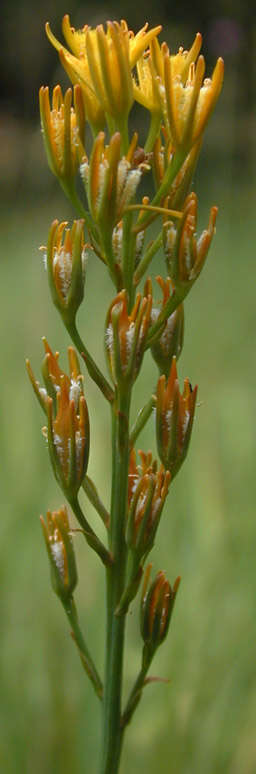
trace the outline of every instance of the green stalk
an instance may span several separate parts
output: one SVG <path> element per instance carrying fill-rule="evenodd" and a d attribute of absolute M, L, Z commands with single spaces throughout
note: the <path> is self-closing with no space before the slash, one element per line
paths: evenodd
<path fill-rule="evenodd" d="M 68 602 L 63 604 L 66 614 L 72 629 L 72 636 L 76 645 L 77 645 L 82 663 L 85 670 L 94 687 L 96 693 L 101 700 L 103 693 L 102 683 L 92 658 L 85 643 L 79 624 L 75 603 L 72 597 Z"/>
<path fill-rule="evenodd" d="M 161 120 L 161 114 L 153 112 L 151 114 L 150 124 L 147 139 L 144 148 L 145 153 L 148 153 L 152 151 L 156 140 L 160 130 Z"/>
<path fill-rule="evenodd" d="M 144 406 L 143 408 L 139 410 L 137 417 L 133 426 L 131 430 L 130 437 L 130 448 L 133 447 L 139 435 L 143 429 L 151 415 L 154 408 L 156 404 L 156 399 L 155 395 L 152 395 L 149 400 Z"/>
<path fill-rule="evenodd" d="M 154 241 L 150 243 L 147 247 L 145 252 L 136 270 L 133 279 L 134 286 L 138 284 L 146 271 L 147 271 L 148 267 L 154 256 L 157 252 L 162 246 L 163 241 L 162 232 L 160 232 Z"/>
<path fill-rule="evenodd" d="M 167 168 L 165 173 L 161 184 L 155 195 L 150 203 L 150 206 L 156 206 L 160 204 L 163 199 L 169 192 L 170 188 L 176 177 L 186 157 L 185 153 L 181 151 L 175 153 L 173 157 L 171 162 Z M 149 216 L 147 212 L 144 213 L 146 214 L 141 217 L 133 229 L 135 233 L 145 228 L 149 224 L 150 220 Z"/>
<path fill-rule="evenodd" d="M 134 267 L 135 253 L 134 249 L 136 236 L 132 231 L 133 212 L 131 211 L 125 214 L 123 218 L 123 253 L 122 257 L 123 269 L 123 287 L 125 287 L 128 292 L 128 299 L 129 309 L 131 310 L 134 300 L 135 289 L 133 281 Z"/>
<path fill-rule="evenodd" d="M 114 396 L 113 390 L 98 367 L 90 354 L 84 344 L 77 330 L 75 323 L 66 326 L 67 330 L 68 331 L 73 342 L 77 348 L 84 361 L 87 368 L 88 373 L 104 395 L 110 402 L 113 400 Z"/>
<path fill-rule="evenodd" d="M 107 568 L 107 622 L 105 675 L 103 701 L 103 735 L 102 756 L 100 768 L 100 774 L 117 774 L 119 768 L 122 740 L 121 713 L 121 704 L 125 616 L 116 616 L 115 612 L 124 589 L 126 556 L 127 551 L 124 536 L 124 524 L 126 515 L 129 459 L 129 427 L 130 391 L 129 386 L 124 394 L 118 394 L 116 402 L 112 408 L 112 481 L 111 518 L 109 548 L 114 560 L 112 566 Z"/>
<path fill-rule="evenodd" d="M 94 483 L 89 477 L 90 476 L 86 475 L 82 485 L 85 492 L 89 500 L 94 507 L 100 517 L 108 530 L 110 519 L 109 514 L 101 500 L 98 494 L 98 492 Z"/>
<path fill-rule="evenodd" d="M 142 662 L 142 666 L 130 695 L 122 717 L 122 727 L 124 728 L 130 721 L 134 712 L 137 707 L 140 700 L 142 696 L 142 692 L 145 684 L 145 679 L 153 657 L 153 651 L 152 656 L 147 659 L 143 658 Z"/>
<path fill-rule="evenodd" d="M 82 529 L 83 534 L 89 546 L 92 547 L 99 556 L 104 564 L 104 565 L 109 566 L 112 562 L 112 558 L 109 552 L 89 524 L 86 518 L 83 513 L 79 503 L 77 497 L 73 498 L 68 498 L 69 504 L 70 504 L 77 519 Z"/>

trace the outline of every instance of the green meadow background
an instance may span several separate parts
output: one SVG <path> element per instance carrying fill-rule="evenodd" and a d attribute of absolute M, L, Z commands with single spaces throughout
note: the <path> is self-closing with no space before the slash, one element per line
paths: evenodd
<path fill-rule="evenodd" d="M 149 684 L 126 736 L 120 774 L 246 774 L 256 773 L 256 670 L 255 666 L 256 528 L 256 443 L 255 204 L 255 122 L 252 92 L 246 103 L 243 76 L 245 45 L 242 38 L 240 48 L 227 52 L 226 86 L 207 133 L 194 185 L 199 197 L 199 230 L 207 224 L 210 205 L 219 204 L 217 231 L 204 271 L 185 303 L 185 344 L 179 363 L 180 380 L 188 375 L 193 385 L 199 383 L 199 401 L 188 459 L 172 486 L 152 555 L 154 570 L 164 569 L 171 581 L 180 573 L 182 581 L 168 638 L 158 652 L 150 674 L 170 679 L 170 683 Z M 0 250 L 1 254 L 1 401 L 0 639 L 0 761 L 3 774 L 96 774 L 100 741 L 100 705 L 81 667 L 62 608 L 50 585 L 48 562 L 39 524 L 39 515 L 64 503 L 49 465 L 47 449 L 41 431 L 44 419 L 26 376 L 24 361 L 28 355 L 35 373 L 39 377 L 43 351 L 41 336 L 45 334 L 53 350 L 60 350 L 60 365 L 66 369 L 69 340 L 50 300 L 47 280 L 38 246 L 45 243 L 52 218 L 66 219 L 75 216 L 46 168 L 36 113 L 36 100 L 31 91 L 28 96 L 35 106 L 27 116 L 20 108 L 12 112 L 5 96 L 2 105 Z M 76 597 L 82 628 L 101 672 L 103 668 L 104 628 L 104 570 L 79 535 L 74 538 L 80 577 Z M 114 291 L 100 262 L 90 257 L 84 303 L 79 315 L 80 334 L 104 370 L 103 336 L 105 313 Z M 109 413 L 102 397 L 85 373 L 85 391 L 91 419 L 91 450 L 88 473 L 95 479 L 105 502 L 109 504 L 110 453 Z M 132 604 L 128 622 L 124 690 L 127 695 L 139 667 L 141 647 L 137 603 Z M 201 22 L 206 31 L 222 16 L 218 4 L 210 21 L 197 11 L 197 18 L 186 26 L 176 9 L 173 46 L 184 40 L 188 46 Z M 133 413 L 147 400 L 158 376 L 149 352 L 136 386 Z M 99 23 L 99 15 L 72 3 L 74 22 Z M 137 446 L 155 451 L 153 419 L 143 434 Z M 59 80 L 59 70 L 47 71 L 45 53 L 41 61 L 40 82 Z M 87 517 L 103 537 L 103 528 L 82 495 Z M 172 28 L 170 9 L 163 5 L 163 18 L 169 26 L 165 37 L 170 41 Z M 161 6 L 154 4 L 148 17 L 151 24 L 159 20 Z M 113 5 L 103 12 L 103 18 L 126 15 Z M 249 30 L 237 12 L 233 19 L 247 36 Z M 165 268 L 158 257 L 152 266 L 152 277 Z M 143 22 L 138 12 L 136 23 L 128 14 L 129 25 L 137 29 Z M 30 19 L 31 30 L 38 27 L 35 10 Z M 59 17 L 69 9 L 58 1 Z M 33 78 L 21 59 L 24 73 Z M 28 5 L 24 4 L 25 17 L 29 20 Z"/>

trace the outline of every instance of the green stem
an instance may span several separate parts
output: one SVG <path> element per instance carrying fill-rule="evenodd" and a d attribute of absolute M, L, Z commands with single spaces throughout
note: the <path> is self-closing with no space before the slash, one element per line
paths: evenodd
<path fill-rule="evenodd" d="M 112 563 L 112 558 L 110 553 L 104 545 L 100 540 L 94 531 L 89 524 L 83 513 L 77 498 L 73 500 L 68 500 L 78 521 L 82 529 L 82 531 L 87 542 L 100 557 L 102 561 L 106 566 L 110 566 Z"/>
<path fill-rule="evenodd" d="M 182 294 L 175 291 L 173 295 L 172 295 L 164 306 L 157 320 L 149 329 L 146 344 L 146 348 L 150 347 L 155 338 L 160 331 L 163 324 L 167 319 L 176 309 L 183 300 L 186 294 L 185 292 Z"/>
<path fill-rule="evenodd" d="M 162 232 L 160 232 L 154 241 L 149 244 L 144 254 L 134 275 L 133 281 L 134 285 L 138 284 L 146 271 L 151 261 L 155 255 L 162 245 L 163 241 Z"/>
<path fill-rule="evenodd" d="M 97 512 L 107 528 L 109 527 L 110 518 L 109 514 L 101 500 L 98 494 L 98 492 L 93 481 L 86 475 L 82 485 L 85 492 L 90 502 L 94 507 Z"/>
<path fill-rule="evenodd" d="M 65 604 L 63 604 L 66 614 L 72 629 L 72 637 L 78 649 L 83 666 L 94 687 L 96 693 L 101 700 L 103 692 L 102 683 L 92 658 L 86 645 L 79 626 L 78 618 L 74 600 L 72 598 Z"/>
<path fill-rule="evenodd" d="M 144 148 L 145 153 L 148 153 L 152 151 L 157 137 L 159 133 L 161 122 L 161 115 L 158 114 L 160 113 L 152 113 L 151 116 L 150 124 L 147 139 Z"/>
<path fill-rule="evenodd" d="M 121 289 L 120 284 L 122 285 L 122 281 L 120 282 L 120 273 L 115 258 L 113 250 L 112 239 L 112 230 L 105 233 L 106 230 L 104 220 L 100 227 L 101 243 L 101 248 L 103 252 L 104 261 L 108 267 L 109 273 L 113 283 L 118 292 Z"/>
<path fill-rule="evenodd" d="M 133 280 L 135 253 L 135 245 L 136 235 L 132 231 L 133 212 L 131 211 L 125 214 L 123 218 L 123 247 L 122 254 L 123 276 L 123 286 L 128 290 L 129 308 L 130 310 L 133 305 L 135 289 Z"/>
<path fill-rule="evenodd" d="M 157 206 L 162 200 L 169 192 L 170 188 L 176 177 L 185 159 L 185 156 L 183 152 L 176 152 L 171 162 L 167 168 L 161 184 L 155 195 L 153 199 L 150 203 L 150 206 Z M 147 226 L 150 219 L 147 213 L 146 213 L 140 217 L 139 221 L 135 227 L 134 226 L 134 231 L 141 230 Z"/>
<path fill-rule="evenodd" d="M 122 718 L 122 726 L 123 728 L 129 723 L 136 708 L 141 698 L 144 685 L 145 678 L 150 665 L 150 661 L 149 663 L 143 663 L 140 671 L 136 681 L 131 692 L 126 706 Z"/>
<path fill-rule="evenodd" d="M 152 413 L 153 409 L 156 404 L 156 399 L 154 395 L 152 395 L 149 400 L 144 406 L 143 408 L 139 410 L 137 417 L 133 426 L 131 430 L 130 437 L 130 448 L 133 447 L 140 433 L 146 424 L 148 420 Z"/>
<path fill-rule="evenodd" d="M 97 385 L 101 391 L 108 401 L 112 402 L 114 398 L 114 394 L 113 390 L 98 367 L 90 354 L 84 344 L 77 330 L 75 322 L 66 326 L 72 340 L 75 345 L 83 358 L 89 374 L 93 380 Z"/>
<path fill-rule="evenodd" d="M 94 234 L 95 232 L 94 225 L 92 221 L 89 213 L 84 207 L 79 197 L 78 196 L 74 186 L 68 185 L 60 180 L 60 183 L 65 194 L 74 207 L 74 208 L 82 219 L 84 220 L 88 231 Z"/>
<path fill-rule="evenodd" d="M 129 425 L 130 391 L 129 387 L 124 395 L 117 395 L 116 403 L 112 406 L 112 493 L 111 504 L 110 551 L 113 556 L 113 565 L 107 569 L 107 621 L 105 678 L 103 702 L 103 741 L 100 774 L 117 774 L 119 765 L 122 741 L 121 714 L 121 702 L 125 616 L 116 617 L 115 612 L 124 590 L 126 555 L 127 551 L 124 536 L 124 527 L 127 505 L 128 476 L 129 460 Z"/>

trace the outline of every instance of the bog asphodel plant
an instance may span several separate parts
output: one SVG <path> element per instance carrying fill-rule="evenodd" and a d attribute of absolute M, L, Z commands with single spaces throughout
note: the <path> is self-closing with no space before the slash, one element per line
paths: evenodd
<path fill-rule="evenodd" d="M 73 539 L 66 506 L 48 512 L 46 521 L 40 517 L 50 564 L 53 587 L 66 612 L 83 665 L 102 704 L 103 730 L 99 774 L 118 774 L 123 736 L 149 679 L 148 672 L 155 652 L 167 635 L 180 578 L 171 585 L 161 570 L 150 585 L 151 565 L 144 566 L 157 538 L 162 511 L 174 481 L 187 455 L 193 427 L 197 391 L 186 378 L 180 393 L 176 362 L 181 355 L 184 333 L 184 302 L 203 267 L 215 230 L 217 207 L 211 209 L 208 228 L 197 235 L 197 196 L 190 189 L 206 126 L 222 88 L 223 60 L 218 59 L 211 78 L 204 78 L 205 64 L 201 51 L 202 39 L 198 32 L 189 51 L 170 52 L 166 43 L 159 43 L 160 26 L 150 29 L 147 24 L 135 35 L 124 21 L 74 30 L 67 15 L 62 19 L 65 45 L 57 40 L 47 22 L 46 31 L 73 86 L 64 93 L 58 84 L 50 96 L 48 86 L 40 89 L 41 126 L 49 165 L 76 211 L 77 219 L 71 224 L 54 220 L 50 228 L 45 258 L 51 297 L 75 346 L 68 349 L 69 375 L 60 367 L 58 353 L 54 354 L 45 339 L 42 371 L 44 386 L 40 385 L 27 361 L 28 374 L 46 420 L 43 430 L 55 478 L 79 523 L 80 533 L 105 566 L 107 595 L 105 673 L 101 679 L 83 637 L 73 596 L 78 580 Z M 112 417 L 112 480 L 110 505 L 106 505 L 87 471 L 93 420 L 89 423 L 85 384 L 76 349 L 103 398 L 109 403 Z M 85 268 L 88 255 L 102 263 L 102 271 L 108 271 L 114 287 L 106 313 L 103 334 L 108 370 L 107 378 L 92 356 L 77 327 L 77 314 L 85 294 Z M 123 696 L 123 655 L 127 612 L 141 585 L 142 666 L 126 701 Z M 158 375 L 132 426 L 130 418 L 132 395 L 147 349 L 158 367 Z M 155 414 L 158 461 L 152 459 L 152 452 L 136 451 L 137 440 L 146 423 Z M 149 115 L 147 136 L 130 135 L 128 119 L 136 101 Z M 106 540 L 102 542 L 87 520 L 80 497 L 82 489 L 106 528 Z M 151 261 L 161 250 L 166 262 L 167 276 L 147 276 Z M 160 302 L 156 298 L 157 283 L 163 296 Z"/>

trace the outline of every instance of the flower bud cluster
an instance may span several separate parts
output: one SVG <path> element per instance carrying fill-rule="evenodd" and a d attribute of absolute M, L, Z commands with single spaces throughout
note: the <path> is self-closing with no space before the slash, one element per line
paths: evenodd
<path fill-rule="evenodd" d="M 141 179 L 143 172 L 149 168 L 148 164 L 143 161 L 137 165 L 134 160 L 134 154 L 137 142 L 137 134 L 133 137 L 126 155 L 121 155 L 121 142 L 122 138 L 120 132 L 115 132 L 111 137 L 109 144 L 105 144 L 105 132 L 100 132 L 95 140 L 89 160 L 85 154 L 81 159 L 80 172 L 84 183 L 91 215 L 100 230 L 103 246 L 108 234 L 112 235 L 113 229 L 122 217 L 125 209 L 133 198 Z"/>
<path fill-rule="evenodd" d="M 70 25 L 69 16 L 65 15 L 63 21 L 63 34 L 71 50 L 72 54 L 56 39 L 47 23 L 46 31 L 50 41 L 59 52 L 61 61 L 72 82 L 81 84 L 88 119 L 95 134 L 102 129 L 108 116 L 118 122 L 122 122 L 129 113 L 134 100 L 132 73 L 133 68 L 151 41 L 161 31 L 161 25 L 149 31 L 146 24 L 136 35 L 129 30 L 125 21 L 117 22 L 108 22 L 106 33 L 103 26 L 99 24 L 95 30 L 86 25 L 81 30 L 77 31 Z"/>

